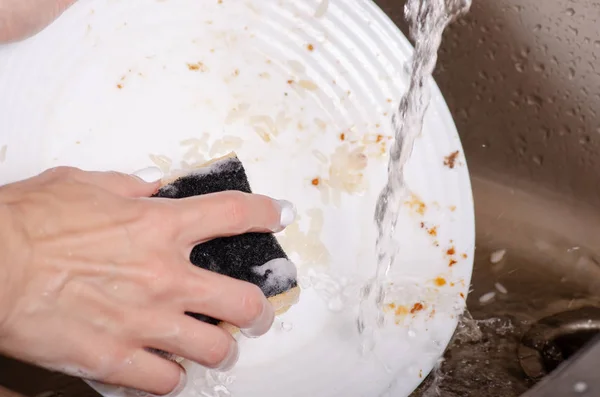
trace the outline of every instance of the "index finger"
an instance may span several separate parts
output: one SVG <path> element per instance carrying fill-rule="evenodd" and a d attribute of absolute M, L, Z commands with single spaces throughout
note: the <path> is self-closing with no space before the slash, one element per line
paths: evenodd
<path fill-rule="evenodd" d="M 284 200 L 276 200 L 266 196 L 255 194 L 250 194 L 237 191 L 226 191 L 176 200 L 178 219 L 178 224 L 180 236 L 186 243 L 197 244 L 216 238 L 237 235 L 252 232 L 277 232 L 281 231 L 295 220 L 296 210 L 291 202 Z"/>

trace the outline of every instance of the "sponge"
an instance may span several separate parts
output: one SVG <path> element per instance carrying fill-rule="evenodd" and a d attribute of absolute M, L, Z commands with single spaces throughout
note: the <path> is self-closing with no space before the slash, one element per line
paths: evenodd
<path fill-rule="evenodd" d="M 190 257 L 192 264 L 198 267 L 257 285 L 273 305 L 277 314 L 282 314 L 298 301 L 300 290 L 298 286 L 296 268 L 291 262 L 273 234 L 263 233 L 248 233 L 240 235 L 218 238 L 199 244 L 193 248 Z M 223 157 L 213 160 L 186 174 L 178 176 L 163 184 L 154 197 L 177 199 L 231 190 L 252 193 L 243 164 L 233 152 Z M 199 320 L 223 327 L 232 333 L 236 333 L 238 329 L 217 319 L 195 313 L 186 313 Z"/>

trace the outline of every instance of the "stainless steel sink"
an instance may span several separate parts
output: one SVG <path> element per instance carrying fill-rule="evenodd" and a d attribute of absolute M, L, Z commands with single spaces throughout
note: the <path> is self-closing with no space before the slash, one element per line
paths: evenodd
<path fill-rule="evenodd" d="M 467 303 L 475 323 L 467 322 L 450 346 L 440 370 L 426 381 L 414 396 L 466 397 L 470 396 L 509 397 L 521 395 L 599 332 L 600 284 L 600 125 L 600 27 L 596 21 L 600 6 L 597 1 L 550 0 L 542 2 L 524 2 L 516 0 L 474 1 L 469 15 L 451 26 L 445 37 L 435 78 L 449 105 L 460 133 L 472 175 L 476 208 L 477 244 L 472 290 Z M 379 4 L 407 34 L 402 14 L 402 1 L 378 0 Z M 504 260 L 491 264 L 490 255 L 497 250 L 507 250 Z M 488 299 L 495 292 L 494 299 L 482 304 L 480 298 Z"/>
<path fill-rule="evenodd" d="M 467 304 L 474 321 L 463 322 L 436 376 L 430 376 L 413 396 L 467 397 L 472 396 L 519 397 L 600 330 L 600 234 L 600 84 L 600 26 L 597 22 L 600 6 L 595 0 L 526 2 L 516 0 L 474 1 L 470 14 L 453 25 L 445 36 L 436 78 L 453 114 L 462 139 L 472 176 L 476 207 L 477 245 L 472 291 Z M 52 390 L 65 397 L 98 396 L 79 381 L 0 359 L 0 384 L 10 385 L 30 397 Z M 407 33 L 403 20 L 403 0 L 376 0 L 386 13 Z M 506 249 L 505 257 L 495 264 L 490 259 L 491 253 Z"/>

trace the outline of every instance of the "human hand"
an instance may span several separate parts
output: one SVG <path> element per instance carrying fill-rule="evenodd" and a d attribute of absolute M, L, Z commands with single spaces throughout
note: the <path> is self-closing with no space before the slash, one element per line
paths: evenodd
<path fill-rule="evenodd" d="M 73 4 L 77 0 L 0 0 L 0 43 L 10 42 L 24 39 L 39 32 L 64 12 L 67 8 Z"/>
<path fill-rule="evenodd" d="M 247 334 L 260 336 L 269 330 L 274 318 L 273 308 L 257 286 L 194 267 L 189 261 L 190 252 L 196 244 L 218 237 L 252 232 L 269 232 L 282 230 L 282 211 L 288 212 L 288 206 L 265 196 L 226 192 L 178 200 L 146 198 L 156 192 L 160 182 L 147 183 L 136 177 L 115 173 L 87 172 L 70 168 L 58 168 L 24 181 L 0 187 L 0 353 L 68 374 L 157 394 L 169 393 L 180 384 L 185 374 L 179 365 L 148 352 L 146 348 L 163 350 L 212 368 L 229 369 L 238 359 L 237 345 L 232 336 L 221 328 L 190 318 L 185 312 L 200 313 L 225 321 L 246 330 Z"/>

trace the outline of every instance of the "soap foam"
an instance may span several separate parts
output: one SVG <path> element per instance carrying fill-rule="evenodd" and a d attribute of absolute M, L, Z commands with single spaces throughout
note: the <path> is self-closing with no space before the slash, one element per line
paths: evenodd
<path fill-rule="evenodd" d="M 267 278 L 262 286 L 264 294 L 268 294 L 268 291 L 286 291 L 296 282 L 297 276 L 297 270 L 294 264 L 286 258 L 278 258 L 270 261 L 261 266 L 257 266 L 252 269 L 254 273 Z"/>

